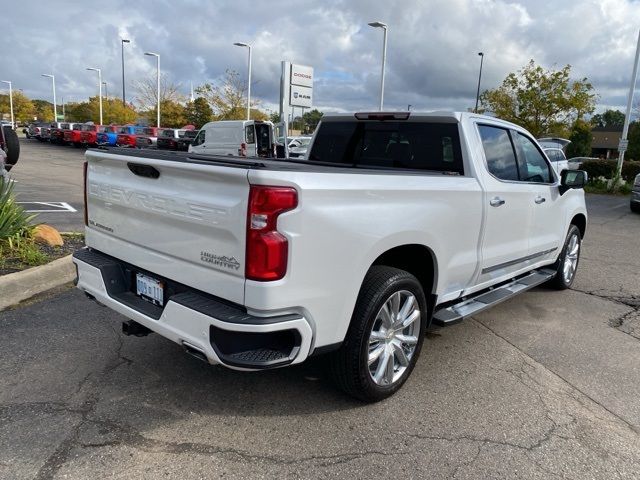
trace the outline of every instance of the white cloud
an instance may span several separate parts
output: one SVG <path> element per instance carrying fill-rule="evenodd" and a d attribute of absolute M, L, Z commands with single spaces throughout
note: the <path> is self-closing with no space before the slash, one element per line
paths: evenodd
<path fill-rule="evenodd" d="M 90 2 L 61 4 L 55 7 L 37 2 L 12 2 L 4 5 L 0 26 L 4 40 L 0 55 L 0 74 L 31 97 L 50 99 L 50 82 L 39 74 L 55 72 L 59 98 L 83 99 L 95 93 L 95 74 L 84 69 L 89 66 L 101 67 L 110 93 L 121 92 L 120 37 L 133 40 L 125 49 L 128 97 L 133 96 L 133 81 L 155 73 L 155 63 L 142 54 L 149 49 L 162 54 L 162 70 L 187 93 L 191 80 L 196 85 L 220 77 L 228 67 L 246 73 L 246 51 L 232 45 L 236 40 L 253 44 L 253 94 L 271 107 L 277 103 L 281 59 L 313 65 L 317 78 L 315 97 L 317 105 L 330 110 L 374 109 L 378 100 L 382 31 L 366 26 L 369 21 L 380 20 L 390 25 L 385 100 L 386 108 L 441 109 L 464 109 L 474 104 L 479 61 L 477 51 L 485 52 L 482 88 L 496 87 L 508 73 L 522 67 L 531 58 L 546 67 L 572 65 L 575 77 L 589 77 L 600 95 L 601 106 L 623 107 L 630 77 L 640 17 L 639 3 L 626 0 L 519 0 L 400 0 L 374 1 L 364 0 L 315 2 L 195 1 L 110 1 L 107 5 Z"/>

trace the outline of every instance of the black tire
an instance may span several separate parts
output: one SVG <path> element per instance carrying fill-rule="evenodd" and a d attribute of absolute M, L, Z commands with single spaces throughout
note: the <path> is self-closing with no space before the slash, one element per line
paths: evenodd
<path fill-rule="evenodd" d="M 19 140 L 17 134 L 14 130 L 9 127 L 4 127 L 4 135 L 6 144 L 5 146 L 5 150 L 7 157 L 5 168 L 8 172 L 18 161 L 20 152 L 20 145 Z"/>
<path fill-rule="evenodd" d="M 562 290 L 570 288 L 575 278 L 575 276 L 579 263 L 581 248 L 581 233 L 577 226 L 572 224 L 569 229 L 561 252 L 557 260 L 552 267 L 556 272 L 555 277 L 548 282 L 548 285 L 558 290 Z M 577 246 L 578 246 L 576 262 L 572 274 L 568 280 L 564 273 L 565 263 L 566 262 L 570 243 L 574 237 L 577 239 Z"/>
<path fill-rule="evenodd" d="M 630 202 L 630 207 L 631 211 L 636 213 L 640 213 L 640 203 L 632 202 Z"/>
<path fill-rule="evenodd" d="M 362 285 L 348 331 L 341 348 L 332 354 L 330 360 L 331 374 L 337 385 L 348 394 L 364 402 L 374 402 L 382 400 L 392 395 L 400 389 L 413 370 L 421 350 L 427 324 L 427 306 L 425 296 L 420 283 L 414 276 L 403 270 L 385 266 L 373 266 L 367 274 Z M 380 385 L 374 382 L 368 364 L 371 331 L 383 306 L 395 292 L 407 291 L 414 296 L 418 304 L 420 325 L 416 334 L 417 340 L 411 357 L 401 376 L 389 385 Z M 395 357 L 393 353 L 391 357 L 395 364 Z"/>

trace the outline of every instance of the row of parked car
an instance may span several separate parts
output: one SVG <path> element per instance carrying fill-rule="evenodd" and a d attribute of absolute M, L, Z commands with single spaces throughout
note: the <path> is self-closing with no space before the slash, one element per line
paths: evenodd
<path fill-rule="evenodd" d="M 104 145 L 136 148 L 154 148 L 179 151 L 187 151 L 189 146 L 197 135 L 197 131 L 193 125 L 188 125 L 180 129 L 150 127 L 135 125 L 96 125 L 90 122 L 85 123 L 54 122 L 50 123 L 35 123 L 23 130 L 27 138 L 34 138 L 40 141 L 63 145 L 72 145 L 78 147 L 94 147 Z"/>
<path fill-rule="evenodd" d="M 191 124 L 180 129 L 151 127 L 135 125 L 96 125 L 90 122 L 82 123 L 55 122 L 47 124 L 33 124 L 23 131 L 28 138 L 34 138 L 40 141 L 79 147 L 114 146 L 137 148 L 149 148 L 221 155 L 236 155 L 252 157 L 284 157 L 284 137 L 276 135 L 276 128 L 272 122 L 256 120 L 236 120 L 234 121 L 216 121 L 207 123 L 198 131 Z M 310 136 L 286 137 L 289 158 L 304 158 L 311 140 Z"/>

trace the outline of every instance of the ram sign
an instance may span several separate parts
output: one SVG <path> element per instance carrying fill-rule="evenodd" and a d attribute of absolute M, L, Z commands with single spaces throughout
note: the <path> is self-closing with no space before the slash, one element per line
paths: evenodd
<path fill-rule="evenodd" d="M 291 85 L 290 90 L 290 104 L 291 106 L 308 108 L 312 107 L 312 95 L 313 89 L 309 87 L 300 86 L 296 85 Z"/>

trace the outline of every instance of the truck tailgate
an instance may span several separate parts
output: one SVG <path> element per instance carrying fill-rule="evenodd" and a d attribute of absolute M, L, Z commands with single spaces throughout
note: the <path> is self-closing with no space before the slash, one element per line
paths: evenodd
<path fill-rule="evenodd" d="M 240 304 L 244 302 L 244 276 L 246 223 L 249 188 L 247 169 L 150 158 L 137 158 L 132 156 L 89 150 L 86 155 L 88 160 L 87 183 L 88 224 L 86 238 L 88 246 L 136 266 L 153 274 L 170 279 Z"/>

